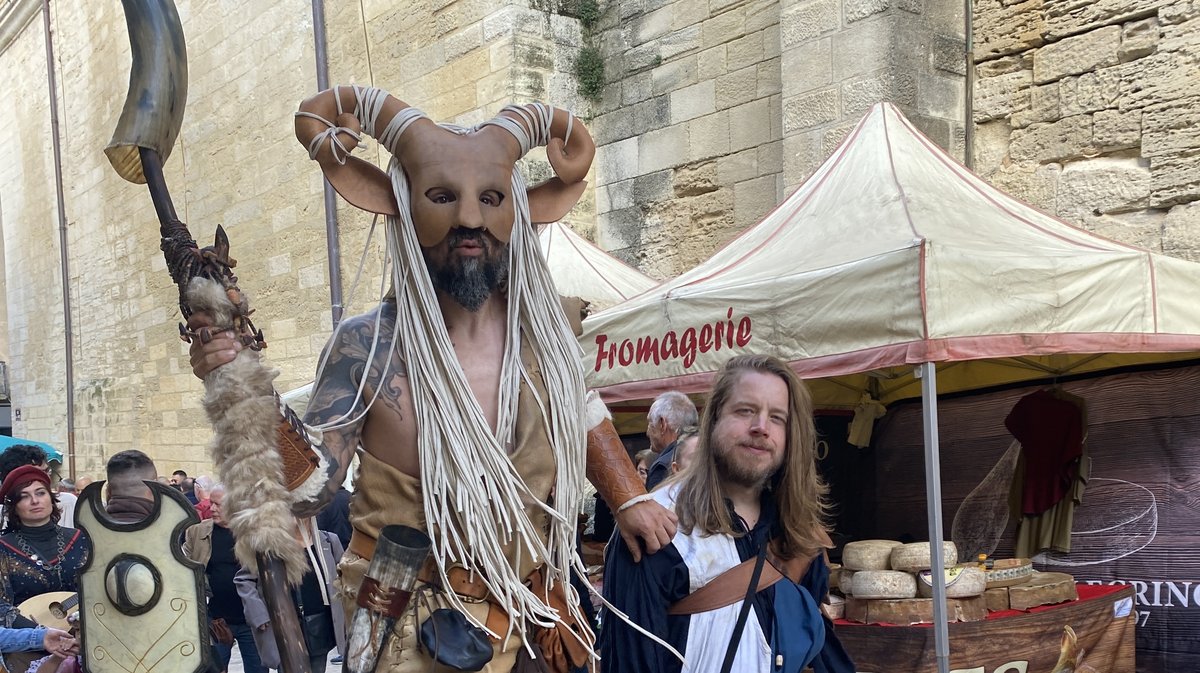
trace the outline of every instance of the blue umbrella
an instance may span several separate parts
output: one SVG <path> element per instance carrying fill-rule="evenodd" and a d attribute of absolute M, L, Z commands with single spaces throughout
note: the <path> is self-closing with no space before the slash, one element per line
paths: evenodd
<path fill-rule="evenodd" d="M 2 453 L 12 446 L 20 444 L 32 445 L 37 446 L 43 449 L 47 455 L 49 461 L 56 461 L 62 464 L 63 458 L 63 454 L 58 450 L 52 446 L 43 442 L 16 437 L 12 437 L 0 435 L 0 453 Z"/>

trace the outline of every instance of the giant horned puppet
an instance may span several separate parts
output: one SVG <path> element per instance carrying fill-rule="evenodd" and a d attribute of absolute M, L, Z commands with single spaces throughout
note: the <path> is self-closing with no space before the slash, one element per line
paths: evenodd
<path fill-rule="evenodd" d="M 470 128 L 432 122 L 423 113 L 377 88 L 346 86 L 324 91 L 304 101 L 296 117 L 296 134 L 337 191 L 359 208 L 388 216 L 388 253 L 398 318 L 391 339 L 406 366 L 415 411 L 423 513 L 431 537 L 437 586 L 461 586 L 455 571 L 464 571 L 504 616 L 498 621 L 469 618 L 501 643 L 528 623 L 542 627 L 535 639 L 560 670 L 583 666 L 591 656 L 593 639 L 569 581 L 570 568 L 585 572 L 574 545 L 585 474 L 618 513 L 650 499 L 598 397 L 585 392 L 581 353 L 558 298 L 531 225 L 561 219 L 578 200 L 596 148 L 586 129 L 567 111 L 538 103 L 505 107 L 497 117 Z M 482 228 L 509 248 L 506 333 L 498 394 L 499 415 L 494 433 L 483 415 L 454 352 L 421 251 L 439 244 L 456 227 Z M 550 444 L 553 475 L 541 492 L 524 479 L 509 454 L 520 422 L 517 401 L 526 393 L 533 398 Z M 544 146 L 556 176 L 528 190 L 516 163 L 534 147 Z M 363 132 L 375 138 L 393 155 L 386 173 L 351 155 Z M 360 389 L 352 409 L 317 429 L 328 430 L 364 414 L 371 403 Z M 490 193 L 500 198 L 483 206 L 470 195 Z M 449 591 L 445 597 L 454 608 L 464 608 L 457 594 Z M 448 186 L 460 198 L 436 198 Z M 532 350 L 532 362 L 524 361 L 523 348 Z M 534 371 L 546 385 L 539 394 Z M 524 575 L 532 558 L 536 574 Z M 373 349 L 382 342 L 377 326 Z"/>
<path fill-rule="evenodd" d="M 355 206 L 388 216 L 388 251 L 398 315 L 393 337 L 412 383 L 424 513 L 432 538 L 439 585 L 454 586 L 451 568 L 465 567 L 507 615 L 500 633 L 494 624 L 472 620 L 502 642 L 525 622 L 552 628 L 567 611 L 572 622 L 585 624 L 567 576 L 571 567 L 583 570 L 575 551 L 575 529 L 585 472 L 611 502 L 632 507 L 646 494 L 598 398 L 586 404 L 581 353 L 565 317 L 530 223 L 560 219 L 580 197 L 595 148 L 586 130 L 569 112 L 540 104 L 506 107 L 498 116 L 472 128 L 434 124 L 423 113 L 378 89 L 346 86 L 325 91 L 303 102 L 296 118 L 296 134 L 337 191 Z M 456 225 L 482 228 L 508 247 L 507 328 L 499 392 L 499 416 L 494 434 L 480 410 L 456 357 L 421 252 L 441 242 Z M 531 348 L 546 386 L 546 399 L 537 399 L 553 452 L 553 507 L 548 492 L 533 492 L 509 458 L 522 382 L 530 394 L 538 395 L 521 353 L 522 344 Z M 534 146 L 544 146 L 557 176 L 527 191 L 516 163 Z M 351 155 L 363 132 L 375 138 L 393 155 L 386 173 Z M 543 565 L 540 586 L 529 586 L 506 549 L 516 546 Z M 584 664 L 591 647 L 591 634 L 567 628 L 560 644 Z M 461 196 L 495 191 L 502 207 L 489 207 L 468 196 L 443 204 L 427 197 L 450 184 Z M 457 594 L 450 592 L 448 602 L 461 609 Z"/>
<path fill-rule="evenodd" d="M 418 415 L 422 489 L 437 574 L 445 587 L 452 565 L 485 582 L 489 599 L 505 608 L 510 633 L 526 622 L 546 626 L 560 624 L 560 612 L 579 612 L 567 576 L 570 567 L 582 568 L 573 546 L 584 472 L 619 512 L 646 500 L 646 494 L 599 400 L 585 397 L 580 351 L 558 303 L 530 223 L 557 220 L 578 200 L 595 149 L 590 137 L 568 112 L 537 104 L 506 108 L 498 117 L 473 129 L 437 126 L 412 107 L 374 88 L 339 87 L 306 100 L 296 118 L 296 134 L 342 196 L 360 208 L 390 216 L 387 230 L 393 286 L 400 316 L 393 337 L 410 372 Z M 291 538 L 291 509 L 310 514 L 346 468 L 321 447 L 321 432 L 349 417 L 315 428 L 304 425 L 279 399 L 271 384 L 276 373 L 261 363 L 263 336 L 249 320 L 250 308 L 233 275 L 228 238 L 219 226 L 215 246 L 199 249 L 175 213 L 161 170 L 179 132 L 186 92 L 186 60 L 182 30 L 171 0 L 123 0 L 133 47 L 133 69 L 126 106 L 107 154 L 123 178 L 148 184 L 161 225 L 162 245 L 173 280 L 179 285 L 182 315 L 203 310 L 221 328 L 233 329 L 247 349 L 205 378 L 204 406 L 216 433 L 211 453 L 227 489 L 226 504 L 242 564 L 259 569 L 287 673 L 306 670 L 302 634 L 285 585 L 302 577 L 306 563 Z M 431 157 L 446 159 L 509 196 L 513 206 L 489 213 L 463 212 L 510 246 L 507 335 L 500 387 L 500 419 L 492 434 L 458 365 L 420 256 L 420 244 L 442 239 L 450 227 L 408 202 L 436 174 Z M 543 539 L 521 499 L 530 493 L 504 450 L 513 432 L 515 402 L 529 373 L 520 356 L 522 342 L 533 351 L 550 399 L 537 399 L 555 456 L 554 505 L 535 499 L 550 526 Z M 515 162 L 536 145 L 544 145 L 557 177 L 526 191 Z M 527 586 L 497 551 L 507 543 L 545 564 L 540 586 Z M 394 155 L 387 174 L 351 155 L 362 130 L 375 137 Z M 562 648 L 591 655 L 591 633 L 566 637 Z M 548 596 L 556 588 L 569 594 L 566 608 Z M 181 327 L 184 338 L 210 339 L 208 330 L 191 333 Z M 496 639 L 504 637 L 488 624 L 476 623 Z M 360 400 L 358 413 L 364 415 L 372 400 Z"/>

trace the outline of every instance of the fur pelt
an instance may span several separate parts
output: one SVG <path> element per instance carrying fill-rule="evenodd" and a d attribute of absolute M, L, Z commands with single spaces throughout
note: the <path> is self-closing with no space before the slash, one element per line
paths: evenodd
<path fill-rule="evenodd" d="M 216 369 L 206 377 L 203 405 L 215 432 L 210 448 L 217 472 L 226 489 L 223 510 L 236 539 L 235 554 L 244 568 L 257 568 L 256 554 L 265 554 L 282 560 L 290 583 L 299 584 L 307 568 L 306 558 L 293 538 L 294 518 L 290 510 L 291 498 L 283 484 L 282 463 L 276 447 L 276 433 L 280 418 L 272 383 L 279 372 L 263 364 L 259 352 L 243 348 L 233 362 Z M 197 277 L 189 285 L 187 295 L 190 308 L 210 314 L 215 325 L 231 325 L 235 309 L 221 283 Z"/>

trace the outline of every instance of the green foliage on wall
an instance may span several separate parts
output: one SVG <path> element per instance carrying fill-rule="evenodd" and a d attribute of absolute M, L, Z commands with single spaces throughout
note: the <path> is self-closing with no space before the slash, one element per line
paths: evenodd
<path fill-rule="evenodd" d="M 605 83 L 604 62 L 600 50 L 592 46 L 583 46 L 580 50 L 575 65 L 575 75 L 578 85 L 578 92 L 585 98 L 592 101 L 599 100 Z"/>
<path fill-rule="evenodd" d="M 579 0 L 577 11 L 577 17 L 581 22 L 584 28 L 590 31 L 594 28 L 601 15 L 598 0 Z"/>

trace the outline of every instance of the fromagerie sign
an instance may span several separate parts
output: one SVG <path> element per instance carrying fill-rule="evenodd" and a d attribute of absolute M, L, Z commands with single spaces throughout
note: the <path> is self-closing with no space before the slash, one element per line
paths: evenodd
<path fill-rule="evenodd" d="M 730 350 L 747 347 L 753 337 L 753 324 L 750 316 L 735 316 L 734 308 L 729 307 L 724 318 L 698 325 L 624 338 L 614 337 L 607 333 L 597 333 L 593 339 L 596 350 L 593 366 L 593 372 L 609 371 L 630 366 L 680 362 L 685 370 L 693 366 L 698 356 L 713 351 Z"/>

